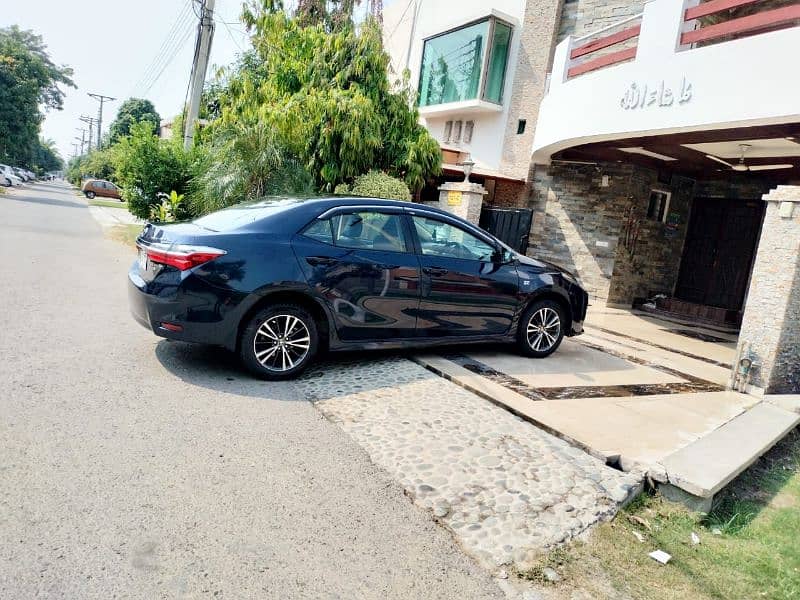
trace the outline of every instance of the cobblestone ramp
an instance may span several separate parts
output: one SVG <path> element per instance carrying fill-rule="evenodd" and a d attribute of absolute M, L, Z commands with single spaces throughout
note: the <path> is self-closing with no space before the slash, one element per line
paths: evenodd
<path fill-rule="evenodd" d="M 483 399 L 403 358 L 371 361 L 325 363 L 308 372 L 297 384 L 329 420 L 338 424 L 365 449 L 375 463 L 392 474 L 419 506 L 431 511 L 455 535 L 467 552 L 491 569 L 504 565 L 526 568 L 543 550 L 576 536 L 595 523 L 612 517 L 622 503 L 640 488 L 642 473 L 624 473 L 605 466 L 602 462 Z"/>

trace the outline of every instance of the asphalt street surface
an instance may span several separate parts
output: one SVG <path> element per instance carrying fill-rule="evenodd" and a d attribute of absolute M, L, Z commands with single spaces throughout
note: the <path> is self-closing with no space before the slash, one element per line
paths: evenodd
<path fill-rule="evenodd" d="M 127 269 L 135 257 L 131 248 L 105 238 L 81 199 L 64 183 L 41 183 L 0 196 L 0 598 L 347 598 L 481 598 L 502 596 L 492 579 L 462 554 L 449 534 L 403 496 L 401 488 L 369 461 L 365 453 L 337 427 L 325 420 L 291 383 L 265 383 L 250 378 L 226 351 L 163 341 L 131 320 L 127 305 Z"/>

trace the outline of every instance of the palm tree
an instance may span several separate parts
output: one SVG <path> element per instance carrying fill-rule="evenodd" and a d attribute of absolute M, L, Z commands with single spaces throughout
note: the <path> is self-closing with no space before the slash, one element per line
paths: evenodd
<path fill-rule="evenodd" d="M 244 201 L 275 195 L 313 195 L 313 179 L 296 158 L 288 155 L 282 146 L 277 142 L 272 128 L 262 122 L 248 123 L 238 121 L 221 125 L 213 134 L 207 157 L 203 162 L 200 173 L 193 182 L 194 193 L 191 198 L 192 213 L 203 214 Z"/>

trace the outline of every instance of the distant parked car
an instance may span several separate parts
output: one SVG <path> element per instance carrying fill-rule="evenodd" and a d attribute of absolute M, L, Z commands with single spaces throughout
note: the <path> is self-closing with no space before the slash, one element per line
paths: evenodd
<path fill-rule="evenodd" d="M 88 179 L 83 183 L 82 190 L 85 195 L 89 200 L 97 197 L 95 196 L 113 198 L 122 201 L 122 199 L 119 188 L 114 184 L 108 181 L 99 179 Z"/>
<path fill-rule="evenodd" d="M 11 167 L 15 175 L 25 182 L 30 182 L 33 178 L 33 174 L 25 170 L 18 167 Z"/>
<path fill-rule="evenodd" d="M 7 187 L 16 186 L 21 186 L 23 183 L 23 179 L 17 176 L 14 172 L 12 168 L 8 165 L 0 164 L 0 184 L 1 184 Z"/>
<path fill-rule="evenodd" d="M 285 379 L 297 376 L 323 347 L 331 351 L 417 347 L 490 341 L 512 343 L 525 357 L 544 358 L 556 350 L 564 337 L 581 334 L 589 298 L 575 275 L 555 265 L 520 254 L 478 227 L 436 208 L 407 202 L 360 198 L 270 200 L 236 206 L 182 224 L 148 224 L 138 238 L 139 257 L 129 271 L 129 299 L 134 318 L 157 335 L 176 340 L 218 345 L 239 353 L 242 361 L 255 375 L 267 379 Z"/>

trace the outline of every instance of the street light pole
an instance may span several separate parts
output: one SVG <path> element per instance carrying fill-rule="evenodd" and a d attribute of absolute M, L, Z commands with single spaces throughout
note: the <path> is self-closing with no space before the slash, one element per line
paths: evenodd
<path fill-rule="evenodd" d="M 188 150 L 193 142 L 194 132 L 199 114 L 199 110 L 211 48 L 214 30 L 214 24 L 213 13 L 215 5 L 215 0 L 203 0 L 198 28 L 197 39 L 190 84 L 190 96 L 185 124 L 184 137 L 184 148 Z"/>
<path fill-rule="evenodd" d="M 100 103 L 98 114 L 97 123 L 97 142 L 96 147 L 100 150 L 102 131 L 103 109 L 103 105 L 105 100 L 112 101 L 116 100 L 116 98 L 99 94 L 92 93 L 88 93 L 89 96 L 99 101 Z"/>

